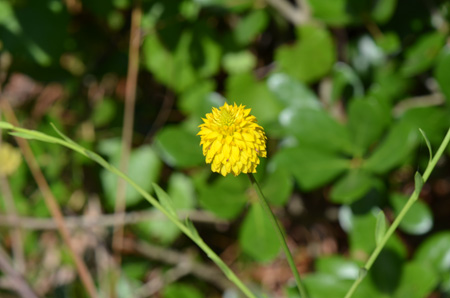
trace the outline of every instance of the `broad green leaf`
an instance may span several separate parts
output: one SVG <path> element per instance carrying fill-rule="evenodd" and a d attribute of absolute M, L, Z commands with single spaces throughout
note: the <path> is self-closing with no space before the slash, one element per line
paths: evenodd
<path fill-rule="evenodd" d="M 391 54 L 400 51 L 401 44 L 400 40 L 398 36 L 395 32 L 390 31 L 390 32 L 383 33 L 383 35 L 377 37 L 376 40 L 377 45 L 383 50 L 385 54 Z"/>
<path fill-rule="evenodd" d="M 239 22 L 232 32 L 233 32 L 234 39 L 236 43 L 242 46 L 246 45 L 255 39 L 257 35 L 264 31 L 269 21 L 268 16 L 266 10 L 254 10 L 248 15 Z"/>
<path fill-rule="evenodd" d="M 400 122 L 391 128 L 388 135 L 379 146 L 378 145 L 373 154 L 369 157 L 363 165 L 363 167 L 369 171 L 377 174 L 381 174 L 385 173 L 404 162 L 407 157 L 417 144 L 418 140 L 418 132 L 411 127 L 408 123 Z"/>
<path fill-rule="evenodd" d="M 249 211 L 241 225 L 239 236 L 239 242 L 244 252 L 246 253 L 258 261 L 265 262 L 273 260 L 278 255 L 280 248 L 280 244 L 277 233 L 268 216 L 264 211 L 262 207 L 259 203 L 255 203 L 250 206 Z"/>
<path fill-rule="evenodd" d="M 353 281 L 348 279 L 342 279 L 332 274 L 318 272 L 318 273 L 309 274 L 302 278 L 309 296 L 309 297 L 320 298 L 340 297 L 344 297 L 348 290 L 352 286 Z M 376 293 L 371 289 L 367 286 L 367 282 L 363 281 L 358 288 L 352 297 L 355 298 L 360 298 L 375 297 Z M 288 296 L 291 298 L 300 298 L 300 296 Z"/>
<path fill-rule="evenodd" d="M 279 65 L 282 71 L 303 82 L 308 83 L 316 81 L 328 73 L 335 61 L 335 48 L 331 37 L 328 31 L 322 27 L 310 25 L 302 25 L 298 30 L 299 39 L 294 45 L 283 45 L 277 48 L 275 55 L 275 60 Z"/>
<path fill-rule="evenodd" d="M 131 151 L 129 159 L 129 165 L 127 175 L 135 182 L 146 191 L 149 192 L 152 190 L 152 183 L 158 180 L 162 163 L 161 162 L 157 155 L 151 147 L 147 145 L 145 145 Z M 105 169 L 101 169 L 100 176 L 101 181 L 109 207 L 114 206 L 116 197 L 118 179 L 116 175 Z M 103 147 L 109 147 L 101 153 L 108 155 L 110 163 L 115 167 L 119 167 L 120 159 L 120 153 L 121 143 L 119 139 L 101 140 L 99 146 L 100 152 Z M 142 196 L 133 188 L 127 184 L 125 197 L 127 206 L 131 206 L 143 200 Z"/>
<path fill-rule="evenodd" d="M 0 122 L 0 127 L 1 129 L 5 129 L 8 130 L 13 129 L 14 126 L 11 124 L 7 122 L 1 121 Z"/>
<path fill-rule="evenodd" d="M 432 268 L 441 274 L 445 272 L 450 272 L 450 231 L 443 231 L 435 234 L 425 239 L 425 240 L 420 246 L 414 256 L 414 261 L 419 261 L 426 264 L 430 264 Z"/>
<path fill-rule="evenodd" d="M 384 236 L 386 232 L 386 218 L 383 211 L 381 209 L 377 216 L 376 226 L 375 231 L 375 237 L 377 247 L 379 244 L 380 246 L 381 241 Z"/>
<path fill-rule="evenodd" d="M 406 51 L 406 59 L 401 67 L 400 72 L 405 76 L 412 76 L 420 73 L 427 70 L 431 67 L 442 48 L 444 44 L 445 40 L 445 35 L 438 31 L 433 32 L 425 35 L 420 36 L 419 40 L 411 47 Z"/>
<path fill-rule="evenodd" d="M 229 175 L 225 177 L 218 176 L 216 181 L 212 184 L 199 189 L 199 194 L 198 199 L 201 206 L 217 215 L 219 217 L 227 219 L 231 219 L 237 216 L 242 211 L 248 200 L 244 190 L 249 186 L 248 178 L 242 175 L 236 177 Z"/>
<path fill-rule="evenodd" d="M 352 148 L 348 130 L 329 115 L 326 111 L 306 108 L 302 109 L 293 109 L 287 108 L 280 115 L 279 120 L 284 129 L 286 135 L 294 135 L 298 140 L 302 146 L 308 145 L 314 148 L 320 148 L 321 151 L 340 152 L 350 153 Z"/>
<path fill-rule="evenodd" d="M 378 23 L 385 23 L 390 20 L 395 10 L 397 4 L 397 0 L 378 0 L 373 6 L 373 7 L 368 8 L 370 9 L 369 11 L 373 19 Z M 367 1 L 367 2 L 371 3 L 371 1 Z"/>
<path fill-rule="evenodd" d="M 414 177 L 415 179 L 415 191 L 419 194 L 422 189 L 424 182 L 422 175 L 418 172 L 416 172 Z"/>
<path fill-rule="evenodd" d="M 228 53 L 223 56 L 222 64 L 226 72 L 230 74 L 248 73 L 255 67 L 257 63 L 257 59 L 254 54 L 247 50 L 239 52 L 233 53 Z"/>
<path fill-rule="evenodd" d="M 208 77 L 216 73 L 220 67 L 221 49 L 209 36 L 198 30 L 189 31 L 185 30 L 177 41 L 176 47 L 173 52 L 166 49 L 155 34 L 148 34 L 144 40 L 142 48 L 143 52 L 143 62 L 147 69 L 153 73 L 157 80 L 181 93 L 200 79 Z M 203 54 L 201 58 L 197 58 L 199 53 Z M 195 48 L 195 53 L 191 50 Z"/>
<path fill-rule="evenodd" d="M 324 22 L 329 25 L 336 26 L 342 26 L 350 23 L 353 19 L 351 15 L 347 13 L 346 7 L 347 5 L 347 0 L 335 0 L 331 1 L 327 0 L 308 0 L 309 5 L 311 8 L 314 17 Z"/>
<path fill-rule="evenodd" d="M 92 117 L 92 121 L 96 127 L 104 126 L 112 121 L 117 114 L 117 104 L 112 99 L 108 98 L 103 98 L 101 101 L 94 106 Z"/>
<path fill-rule="evenodd" d="M 323 273 L 330 274 L 340 279 L 345 279 L 352 280 L 357 279 L 359 274 L 360 268 L 357 263 L 351 260 L 343 258 L 342 256 L 335 255 L 331 256 L 326 256 L 318 258 L 315 264 L 315 268 L 317 272 Z"/>
<path fill-rule="evenodd" d="M 450 102 L 450 84 L 447 82 L 450 82 L 450 50 L 447 48 L 445 48 L 440 55 L 437 61 L 436 65 L 434 69 L 434 75 L 437 81 L 442 92 L 445 96 L 447 100 L 447 102 Z"/>
<path fill-rule="evenodd" d="M 421 200 L 417 200 L 411 207 L 404 217 L 399 226 L 402 230 L 408 233 L 416 235 L 421 235 L 426 233 L 432 229 L 433 223 L 433 216 L 431 211 L 427 205 Z M 398 215 L 401 210 L 407 201 L 408 197 L 400 194 L 393 194 L 388 198 L 391 204 L 396 215 Z"/>
<path fill-rule="evenodd" d="M 300 146 L 299 147 L 285 148 L 279 151 L 273 159 L 276 164 L 280 167 L 286 169 L 292 173 L 300 187 L 306 191 L 319 187 L 329 182 L 334 179 L 347 169 L 348 169 L 351 161 L 334 154 L 320 151 L 315 148 Z"/>
<path fill-rule="evenodd" d="M 379 212 L 379 208 L 374 208 L 366 213 L 361 214 L 357 213 L 350 208 L 348 218 L 349 239 L 351 255 L 359 259 L 366 260 L 373 251 L 376 246 L 376 240 L 373 233 L 376 229 L 377 221 L 377 215 Z M 406 248 L 396 234 L 393 234 L 389 239 L 384 249 L 389 251 L 402 259 L 406 258 Z"/>
<path fill-rule="evenodd" d="M 316 95 L 308 86 L 284 73 L 277 73 L 270 76 L 267 82 L 269 89 L 276 97 L 280 101 L 288 108 L 320 108 L 320 103 Z"/>
<path fill-rule="evenodd" d="M 384 293 L 389 297 L 392 297 L 392 294 L 395 290 L 399 282 L 401 277 L 404 260 L 404 256 L 401 255 L 396 251 L 389 247 L 384 247 L 378 256 L 371 269 L 367 273 L 367 278 L 371 280 L 371 281 L 375 287 L 379 292 Z M 372 237 L 372 239 L 374 234 L 370 233 Z"/>
<path fill-rule="evenodd" d="M 371 189 L 375 182 L 375 178 L 363 170 L 359 169 L 352 169 L 343 177 L 334 184 L 330 194 L 330 197 L 333 202 L 343 204 L 350 204 L 356 201 L 364 196 Z"/>
<path fill-rule="evenodd" d="M 386 109 L 374 98 L 368 98 L 364 99 L 355 99 L 351 101 L 348 110 L 348 126 L 352 139 L 354 156 L 361 157 L 366 153 L 370 146 L 374 144 L 380 137 L 389 122 L 390 116 L 390 111 Z"/>
<path fill-rule="evenodd" d="M 199 137 L 180 126 L 167 126 L 160 130 L 155 139 L 155 145 L 162 159 L 169 165 L 175 167 L 186 168 L 204 164 L 204 159 L 200 145 L 200 139 Z"/>
<path fill-rule="evenodd" d="M 198 289 L 193 286 L 188 284 L 177 283 L 173 283 L 164 287 L 163 294 L 162 298 L 182 298 L 180 297 L 187 298 L 204 298 L 205 296 Z"/>
<path fill-rule="evenodd" d="M 432 291 L 436 286 L 438 282 L 438 277 L 436 273 L 433 269 L 428 263 L 416 262 L 412 262 L 405 265 L 401 275 L 400 281 L 398 286 L 392 298 L 402 298 L 406 297 L 411 298 L 420 298 L 427 297 Z"/>
<path fill-rule="evenodd" d="M 265 126 L 276 121 L 282 108 L 281 104 L 269 90 L 264 81 L 257 81 L 252 73 L 243 73 L 229 76 L 226 81 L 226 96 L 230 103 L 242 104 L 252 109 L 252 113 L 257 119 L 260 125 Z"/>
<path fill-rule="evenodd" d="M 182 111 L 187 114 L 191 114 L 199 119 L 203 117 L 204 118 L 207 113 L 211 113 L 212 107 L 219 107 L 223 105 L 225 101 L 225 99 L 217 93 L 213 92 L 216 88 L 216 83 L 212 80 L 203 80 L 196 83 L 189 88 L 181 94 L 177 102 Z"/>
<path fill-rule="evenodd" d="M 431 144 L 436 146 L 440 144 L 445 133 L 450 125 L 449 110 L 441 107 L 423 107 L 419 108 L 413 108 L 406 110 L 402 116 L 402 121 L 406 122 L 410 124 L 414 130 L 419 131 L 419 129 L 423 130 Z M 422 141 L 420 139 L 418 141 Z"/>

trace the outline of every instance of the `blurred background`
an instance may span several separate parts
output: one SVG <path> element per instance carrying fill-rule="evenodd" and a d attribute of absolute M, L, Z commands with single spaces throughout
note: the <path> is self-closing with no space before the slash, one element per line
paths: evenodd
<path fill-rule="evenodd" d="M 211 172 L 202 155 L 197 132 L 203 116 L 226 101 L 250 107 L 268 136 L 268 156 L 257 169 L 257 178 L 287 233 L 288 243 L 311 297 L 343 297 L 376 245 L 375 232 L 384 222 L 388 227 L 414 190 L 414 172 L 423 172 L 429 160 L 429 149 L 418 128 L 423 129 L 435 153 L 450 125 L 450 57 L 449 40 L 450 2 L 442 0 L 147 0 L 64 0 L 0 0 L 0 91 L 2 120 L 14 123 L 15 116 L 21 126 L 56 136 L 51 123 L 74 141 L 95 152 L 123 170 L 144 189 L 152 193 L 155 182 L 170 194 L 181 218 L 190 217 L 202 237 L 255 293 L 265 293 L 266 297 L 298 297 L 290 271 L 268 219 L 264 217 L 246 175 L 223 177 Z M 3 131 L 0 149 L 0 270 L 0 297 L 18 297 L 35 292 L 38 297 L 89 297 L 89 278 L 101 297 L 238 297 L 242 295 L 198 248 L 133 189 L 124 185 L 93 161 L 58 145 L 29 141 L 33 153 L 21 154 L 16 140 Z M 446 149 L 420 196 L 367 275 L 354 297 L 450 297 L 450 149 Z M 65 220 L 72 248 L 58 230 L 58 210 L 50 205 L 55 200 Z M 35 158 L 43 174 L 30 171 L 26 161 Z M 72 254 L 80 255 L 84 273 Z"/>

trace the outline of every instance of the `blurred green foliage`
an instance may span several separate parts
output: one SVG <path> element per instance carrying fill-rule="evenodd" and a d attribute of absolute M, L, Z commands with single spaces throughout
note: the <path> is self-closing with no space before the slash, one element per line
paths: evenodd
<path fill-rule="evenodd" d="M 305 282 L 311 297 L 343 297 L 376 244 L 377 236 L 402 208 L 414 186 L 414 171 L 424 169 L 428 160 L 428 150 L 418 128 L 425 132 L 433 148 L 438 146 L 450 124 L 450 61 L 449 38 L 450 4 L 446 1 L 370 0 L 306 0 L 310 13 L 306 21 L 294 25 L 279 11 L 264 1 L 238 0 L 142 0 L 141 53 L 133 143 L 129 166 L 129 176 L 149 192 L 157 182 L 174 199 L 173 208 L 178 211 L 203 210 L 231 223 L 227 228 L 199 228 L 200 234 L 220 252 L 237 245 L 237 267 L 245 271 L 271 265 L 279 256 L 279 246 L 272 228 L 262 213 L 245 175 L 224 178 L 210 172 L 201 153 L 197 127 L 206 113 L 227 101 L 248 106 L 268 135 L 268 157 L 258 168 L 257 177 L 266 195 L 279 214 L 295 254 L 307 264 Z M 113 164 L 119 165 L 121 150 L 120 138 L 128 49 L 131 0 L 100 1 L 0 0 L 0 79 L 2 95 L 9 100 L 24 123 L 37 130 L 51 133 L 50 121 L 76 141 L 101 154 Z M 450 234 L 448 197 L 449 193 L 448 154 L 418 201 L 409 212 L 354 297 L 421 297 L 450 295 Z M 33 142 L 32 147 L 57 199 L 66 214 L 84 214 L 94 193 L 100 199 L 102 213 L 113 213 L 117 179 L 88 160 L 59 147 Z M 23 164 L 10 180 L 16 206 L 21 216 L 48 217 L 49 212 Z M 184 249 L 189 246 L 174 225 L 165 220 L 148 220 L 130 226 L 126 233 L 154 244 Z M 190 277 L 163 288 L 162 297 L 213 297 L 218 290 Z M 124 297 L 132 297 L 134 288 L 144 285 L 148 268 L 134 265 L 135 257 L 124 260 L 122 269 L 127 278 L 120 280 L 117 291 Z M 44 244 L 34 247 L 43 233 L 27 231 L 26 236 L 26 255 L 32 260 L 47 248 Z M 152 210 L 137 192 L 127 187 L 126 204 L 128 210 Z M 327 249 L 314 235 L 324 233 L 334 243 Z M 282 279 L 282 290 L 288 297 L 299 297 Z M 76 293 L 77 283 L 64 285 L 68 293 Z M 54 85 L 64 90 L 53 99 Z M 30 274 L 35 275 L 41 271 L 33 267 Z M 155 261 L 152 266 L 168 267 Z M 268 286 L 254 285 L 270 292 Z M 58 295 L 53 289 L 46 294 Z"/>

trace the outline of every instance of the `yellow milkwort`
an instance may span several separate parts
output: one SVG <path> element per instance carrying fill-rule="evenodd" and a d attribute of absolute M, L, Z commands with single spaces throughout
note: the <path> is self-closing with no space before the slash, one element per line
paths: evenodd
<path fill-rule="evenodd" d="M 21 162 L 21 155 L 20 151 L 9 144 L 7 143 L 2 142 L 0 145 L 0 176 L 6 176 L 11 174 L 15 172 L 19 166 Z"/>
<path fill-rule="evenodd" d="M 203 155 L 206 156 L 206 163 L 211 163 L 211 170 L 226 176 L 229 172 L 236 176 L 242 173 L 255 173 L 257 165 L 260 163 L 259 157 L 266 157 L 266 137 L 263 128 L 257 124 L 256 118 L 250 114 L 251 109 L 247 109 L 242 105 L 228 105 L 226 102 L 221 108 L 212 108 L 212 113 L 206 113 L 206 119 L 202 118 L 204 123 L 200 125 L 200 132 L 196 135 L 200 135 L 201 139 L 200 145 L 203 145 Z"/>

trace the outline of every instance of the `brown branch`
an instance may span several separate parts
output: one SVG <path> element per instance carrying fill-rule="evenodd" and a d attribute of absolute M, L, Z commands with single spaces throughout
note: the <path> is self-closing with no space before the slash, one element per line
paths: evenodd
<path fill-rule="evenodd" d="M 88 216 L 69 216 L 64 218 L 67 228 L 72 229 L 88 229 L 94 227 L 106 227 L 110 226 L 134 224 L 145 221 L 154 220 L 163 220 L 167 218 L 164 215 L 158 211 L 136 211 L 124 214 L 108 214 L 94 217 Z M 0 214 L 0 226 L 13 227 L 18 227 L 29 230 L 50 230 L 57 229 L 58 227 L 54 219 L 50 219 L 29 217 L 13 217 Z M 188 216 L 191 221 L 204 223 L 225 225 L 229 222 L 218 218 L 208 212 L 195 210 L 190 211 L 182 211 L 178 212 L 179 219 L 184 219 Z"/>
<path fill-rule="evenodd" d="M 25 273 L 25 263 L 23 239 L 23 233 L 22 229 L 18 226 L 12 227 L 11 236 L 13 256 L 14 264 L 19 273 Z M 5 177 L 0 177 L 0 184 L 1 190 L 5 205 L 5 209 L 7 213 L 7 217 L 17 221 L 18 217 L 16 208 L 14 202 L 13 196 L 8 179 Z"/>
<path fill-rule="evenodd" d="M 194 257 L 190 255 L 181 253 L 171 249 L 155 246 L 142 241 L 136 241 L 125 239 L 124 242 L 124 249 L 138 253 L 147 258 L 176 266 L 182 263 L 185 269 L 191 274 L 214 285 L 220 289 L 224 290 L 232 287 L 230 282 L 226 279 L 217 267 L 203 264 L 196 261 Z"/>
<path fill-rule="evenodd" d="M 119 169 L 126 174 L 128 171 L 129 157 L 131 148 L 133 128 L 136 91 L 139 63 L 140 32 L 141 14 L 142 14 L 139 0 L 136 5 L 132 10 L 130 36 L 129 49 L 128 72 L 126 81 L 125 100 L 124 121 L 122 133 L 122 149 Z M 125 208 L 125 199 L 127 183 L 124 179 L 119 179 L 118 181 L 115 206 L 115 213 L 120 214 L 124 214 Z M 122 249 L 123 235 L 123 226 L 118 225 L 114 231 L 113 239 L 112 243 L 113 249 L 116 252 L 115 257 L 119 265 L 120 263 L 120 255 L 117 253 Z"/>
<path fill-rule="evenodd" d="M 7 286 L 17 292 L 21 297 L 28 298 L 37 298 L 37 296 L 32 288 L 20 273 L 16 271 L 12 265 L 9 256 L 5 251 L 0 245 L 0 269 L 4 274 L 7 278 L 3 284 L 3 286 Z"/>
<path fill-rule="evenodd" d="M 92 297 L 97 297 L 96 289 L 94 283 L 85 263 L 75 250 L 69 231 L 66 225 L 60 208 L 38 164 L 28 143 L 25 139 L 19 137 L 15 137 L 16 140 L 28 165 L 32 175 L 38 186 L 44 198 L 46 205 L 55 221 L 63 240 L 67 246 L 72 257 L 81 280 L 88 293 Z M 5 114 L 7 121 L 16 126 L 19 126 L 17 119 L 12 109 L 7 100 L 0 100 L 0 105 Z"/>

